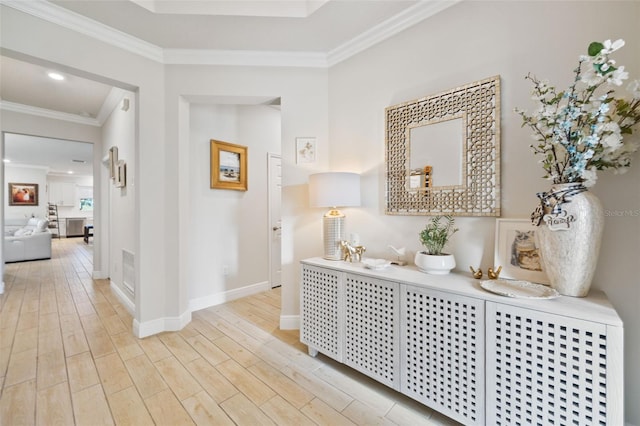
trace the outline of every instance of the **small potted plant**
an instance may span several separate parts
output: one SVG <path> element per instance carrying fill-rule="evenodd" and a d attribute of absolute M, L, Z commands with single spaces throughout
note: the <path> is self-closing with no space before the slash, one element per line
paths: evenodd
<path fill-rule="evenodd" d="M 454 255 L 442 252 L 449 239 L 458 229 L 454 227 L 454 220 L 452 216 L 434 216 L 419 235 L 420 241 L 427 251 L 416 252 L 415 263 L 419 270 L 431 274 L 443 275 L 449 273 L 456 265 Z"/>

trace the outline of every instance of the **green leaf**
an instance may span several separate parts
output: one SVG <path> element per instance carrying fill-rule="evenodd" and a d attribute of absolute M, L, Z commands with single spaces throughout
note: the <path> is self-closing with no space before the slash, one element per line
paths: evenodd
<path fill-rule="evenodd" d="M 593 42 L 589 45 L 588 50 L 588 54 L 593 57 L 598 55 L 604 47 L 603 43 L 597 42 Z"/>

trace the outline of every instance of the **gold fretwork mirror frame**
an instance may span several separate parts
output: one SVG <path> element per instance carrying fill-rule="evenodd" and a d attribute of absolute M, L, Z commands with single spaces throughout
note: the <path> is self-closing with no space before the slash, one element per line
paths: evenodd
<path fill-rule="evenodd" d="M 388 107 L 385 111 L 386 175 L 386 215 L 443 215 L 466 216 L 500 216 L 500 76 L 494 76 L 434 95 Z M 411 146 L 411 129 L 462 117 L 462 156 L 460 160 L 463 171 L 461 185 L 421 187 L 421 190 L 411 190 L 407 184 L 413 173 L 410 160 Z"/>

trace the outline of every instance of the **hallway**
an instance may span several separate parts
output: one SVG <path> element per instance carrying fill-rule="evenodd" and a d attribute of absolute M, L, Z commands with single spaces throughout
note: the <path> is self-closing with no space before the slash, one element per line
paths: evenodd
<path fill-rule="evenodd" d="M 242 425 L 332 425 L 371 424 L 447 425 L 456 423 L 346 367 L 320 355 L 316 359 L 307 355 L 305 346 L 298 342 L 298 331 L 279 331 L 280 290 L 276 289 L 193 313 L 193 321 L 184 330 L 138 339 L 131 334 L 132 318 L 110 290 L 109 280 L 92 280 L 92 245 L 77 239 L 54 239 L 52 260 L 7 264 L 4 279 L 6 291 L 0 298 L 0 424 L 13 425 L 47 424 L 78 425 L 120 424 L 125 425 L 237 424 Z"/>

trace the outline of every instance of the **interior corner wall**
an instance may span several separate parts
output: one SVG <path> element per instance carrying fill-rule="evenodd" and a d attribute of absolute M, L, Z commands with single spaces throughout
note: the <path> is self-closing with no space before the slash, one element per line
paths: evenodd
<path fill-rule="evenodd" d="M 3 49 L 56 64 L 90 78 L 136 92 L 136 137 L 135 168 L 136 191 L 139 195 L 135 202 L 135 226 L 136 280 L 137 286 L 134 331 L 138 336 L 164 329 L 167 312 L 174 312 L 173 306 L 176 302 L 173 296 L 176 281 L 169 280 L 175 263 L 165 261 L 165 248 L 168 234 L 165 211 L 166 193 L 165 134 L 163 126 L 159 124 L 165 122 L 164 81 L 164 65 L 72 30 L 0 4 L 0 41 Z"/>
<path fill-rule="evenodd" d="M 332 169 L 351 168 L 362 173 L 363 206 L 347 211 L 347 225 L 351 231 L 359 233 L 370 257 L 388 257 L 387 244 L 408 248 L 408 262 L 419 249 L 418 233 L 425 225 L 428 218 L 417 216 L 388 216 L 384 214 L 385 181 L 385 154 L 384 111 L 386 107 L 436 93 L 495 75 L 501 76 L 501 183 L 502 217 L 527 219 L 537 202 L 536 192 L 548 189 L 550 183 L 541 178 L 543 171 L 529 147 L 532 141 L 529 130 L 521 128 L 521 119 L 513 111 L 515 106 L 532 110 L 535 106 L 530 98 L 530 87 L 524 77 L 531 72 L 563 88 L 571 83 L 579 55 L 584 54 L 590 41 L 624 38 L 628 45 L 613 55 L 632 77 L 640 77 L 640 26 L 640 2 L 591 2 L 483 1 L 479 2 L 461 2 L 385 41 L 331 68 L 329 74 L 329 134 Z M 637 265 L 640 246 L 640 155 L 636 153 L 633 168 L 624 176 L 600 171 L 598 183 L 590 190 L 599 196 L 605 208 L 605 232 L 593 287 L 605 291 L 625 323 L 625 405 L 627 422 L 640 425 L 640 365 L 636 362 L 640 349 L 640 312 L 637 308 L 640 301 L 640 288 L 637 277 Z M 456 217 L 456 224 L 461 230 L 453 237 L 451 247 L 461 271 L 468 271 L 469 266 L 487 268 L 493 265 L 495 218 Z"/>
<path fill-rule="evenodd" d="M 192 104 L 190 110 L 189 155 L 191 159 L 189 174 L 189 216 L 185 221 L 193 226 L 187 227 L 185 238 L 188 238 L 187 273 L 190 305 L 198 309 L 225 301 L 229 295 L 252 286 L 264 287 L 269 280 L 268 254 L 270 237 L 268 230 L 268 198 L 267 153 L 280 153 L 281 145 L 280 111 L 272 107 L 260 105 L 212 105 Z M 248 150 L 248 191 L 243 191 L 210 188 L 210 139 L 246 146 Z"/>
<path fill-rule="evenodd" d="M 166 253 L 166 258 L 180 258 L 180 271 L 166 278 L 180 283 L 183 288 L 173 296 L 184 300 L 187 306 L 189 298 L 186 275 L 189 262 L 186 255 L 180 252 L 179 248 L 189 248 L 189 242 L 185 236 L 194 225 L 186 220 L 191 215 L 180 200 L 193 189 L 189 187 L 190 177 L 189 169 L 196 166 L 201 159 L 187 158 L 190 149 L 189 122 L 180 122 L 180 116 L 184 120 L 189 114 L 180 112 L 181 107 L 186 110 L 184 99 L 231 98 L 235 99 L 260 98 L 281 98 L 281 150 L 283 183 L 282 194 L 282 316 L 297 315 L 299 311 L 298 285 L 300 260 L 321 252 L 321 230 L 309 224 L 321 226 L 321 217 L 324 212 L 309 212 L 306 192 L 307 176 L 315 170 L 326 171 L 329 155 L 327 132 L 328 126 L 328 94 L 326 69 L 305 68 L 211 66 L 192 66 L 172 65 L 166 67 L 166 122 L 167 156 L 173 160 L 170 168 L 167 164 L 167 193 L 176 194 L 165 208 L 169 223 L 177 224 Z M 317 137 L 318 149 L 317 163 L 303 166 L 295 163 L 295 137 Z M 242 216 L 242 223 L 252 221 L 251 217 Z M 199 228 L 210 224 L 196 224 Z M 222 271 L 216 271 L 219 277 Z"/>
<path fill-rule="evenodd" d="M 135 112 L 136 108 L 135 96 L 132 92 L 126 96 L 129 100 L 129 107 L 126 111 L 120 108 L 119 102 L 102 126 L 102 134 L 103 146 L 101 157 L 109 156 L 110 147 L 117 147 L 118 153 L 118 161 L 124 161 L 126 165 L 125 187 L 116 187 L 115 181 L 108 177 L 109 172 L 106 167 L 101 166 L 101 170 L 107 190 L 106 195 L 108 199 L 107 206 L 108 210 L 105 219 L 109 224 L 108 228 L 109 256 L 109 277 L 112 283 L 117 286 L 121 294 L 129 298 L 131 305 L 135 306 L 135 294 L 123 282 L 124 267 L 123 262 L 123 249 L 136 256 L 136 227 L 135 222 L 136 188 L 136 146 L 135 142 L 136 128 Z M 136 283 L 129 283 L 134 287 Z"/>

